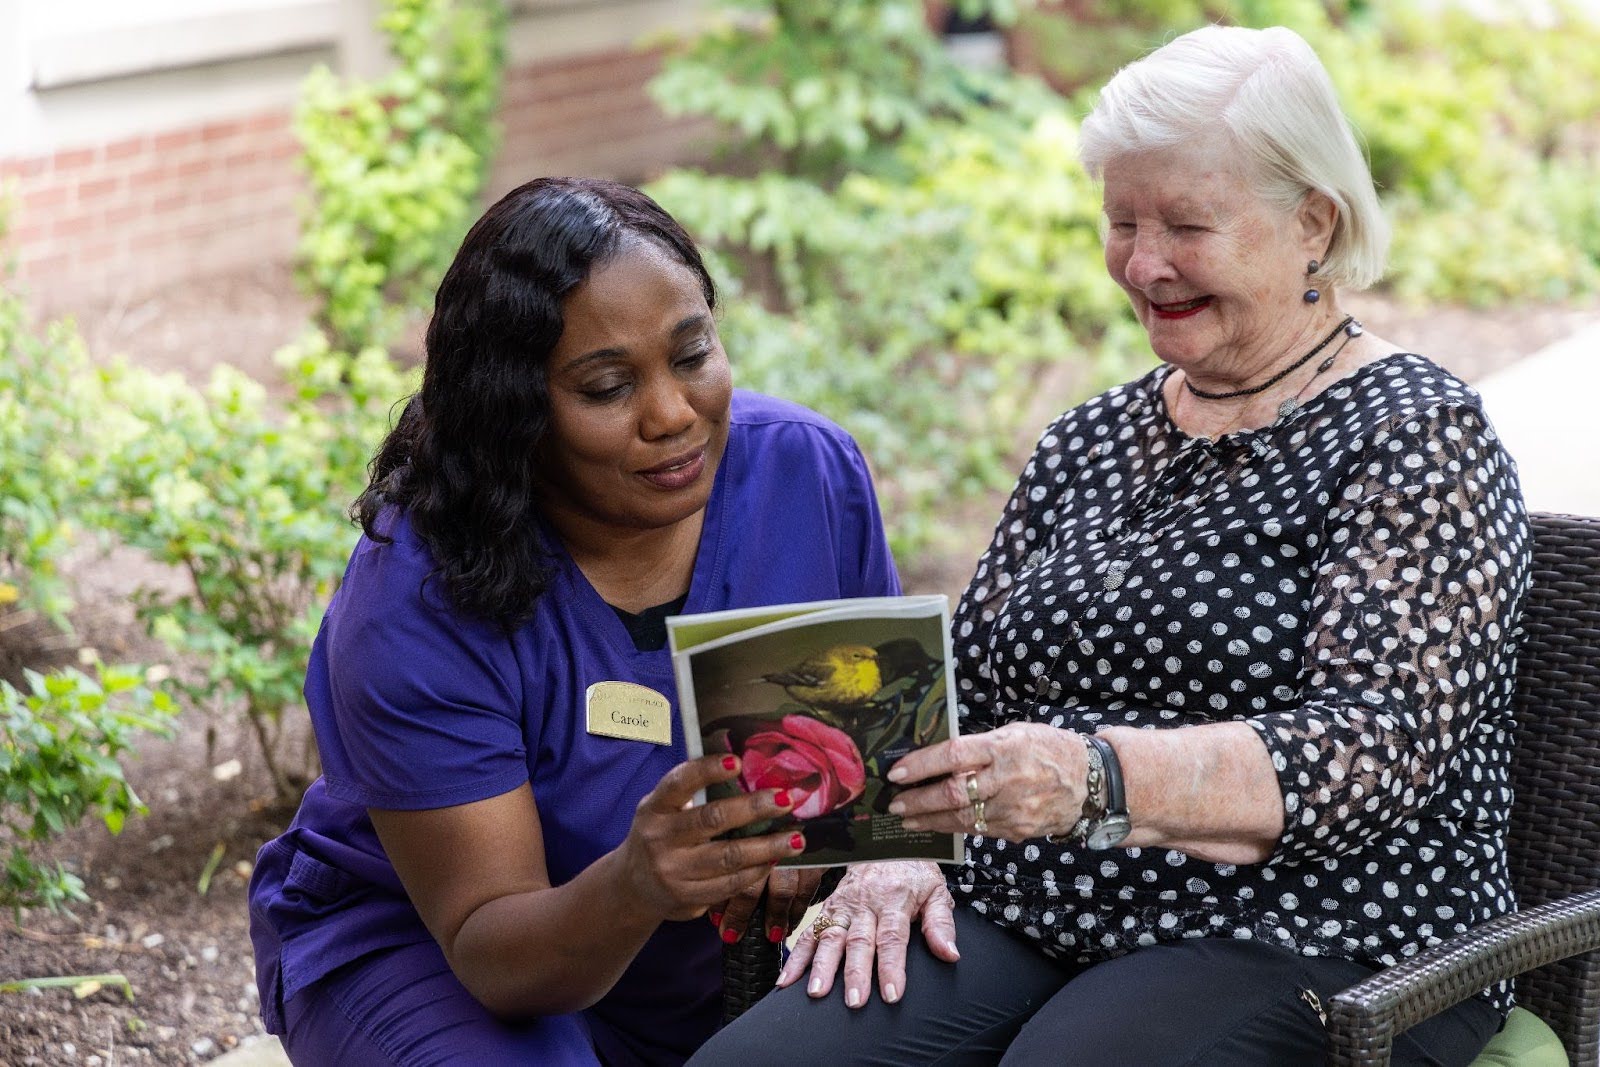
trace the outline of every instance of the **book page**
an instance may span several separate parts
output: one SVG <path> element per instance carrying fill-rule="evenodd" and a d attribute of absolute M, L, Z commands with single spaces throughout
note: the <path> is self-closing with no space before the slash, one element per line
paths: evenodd
<path fill-rule="evenodd" d="M 782 862 L 789 866 L 821 866 L 880 859 L 927 859 L 957 863 L 961 857 L 960 835 L 909 832 L 886 810 L 897 788 L 887 781 L 888 769 L 910 750 L 950 738 L 955 734 L 947 599 L 938 597 L 879 598 L 751 610 L 741 620 L 749 629 L 710 636 L 711 630 L 741 623 L 724 612 L 714 627 L 691 632 L 705 641 L 682 648 L 673 658 L 690 755 L 731 751 L 742 759 L 740 780 L 707 791 L 707 799 L 767 788 L 786 788 L 796 800 L 792 816 L 740 830 L 741 835 L 767 833 L 793 825 L 807 837 L 806 853 Z M 669 619 L 669 628 L 695 627 L 695 616 Z"/>

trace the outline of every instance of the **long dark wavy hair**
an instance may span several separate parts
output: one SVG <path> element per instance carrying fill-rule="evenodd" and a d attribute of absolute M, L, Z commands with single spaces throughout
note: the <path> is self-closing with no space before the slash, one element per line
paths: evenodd
<path fill-rule="evenodd" d="M 715 309 L 714 285 L 690 236 L 658 204 L 633 187 L 589 178 L 541 178 L 520 186 L 492 205 L 470 230 L 440 284 L 426 338 L 426 363 L 422 384 L 368 466 L 369 483 L 350 510 L 370 540 L 388 542 L 378 520 L 391 508 L 405 510 L 417 535 L 432 551 L 448 594 L 458 609 L 512 627 L 528 618 L 551 577 L 539 530 L 539 461 L 550 423 L 547 362 L 563 331 L 562 300 L 631 239 L 645 239 L 667 250 L 698 276 L 709 307 Z"/>

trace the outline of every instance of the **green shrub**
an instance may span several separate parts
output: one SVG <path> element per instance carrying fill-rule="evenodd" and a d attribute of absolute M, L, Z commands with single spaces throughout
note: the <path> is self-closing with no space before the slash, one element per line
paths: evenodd
<path fill-rule="evenodd" d="M 317 323 L 335 348 L 349 353 L 387 343 L 406 309 L 427 304 L 437 281 L 473 217 L 498 136 L 495 120 L 503 68 L 504 12 L 499 0 L 386 0 L 380 23 L 399 65 L 377 81 L 344 83 L 326 68 L 317 68 L 305 83 L 295 122 L 310 187 L 299 249 L 301 282 L 318 303 Z"/>
<path fill-rule="evenodd" d="M 1140 358 L 1125 301 L 1105 274 L 1098 235 L 1099 197 L 1074 161 L 1076 130 L 1057 97 L 1016 77 L 967 71 L 953 65 L 913 2 L 806 5 L 744 1 L 724 4 L 728 19 L 668 62 L 651 90 L 669 111 L 710 115 L 730 125 L 728 149 L 775 165 L 751 177 L 686 169 L 667 173 L 650 191 L 712 250 L 727 295 L 722 327 L 741 384 L 804 402 L 837 419 L 856 435 L 875 464 L 895 548 L 903 554 L 928 546 L 940 529 L 933 514 L 1010 481 L 1014 464 L 1007 458 L 1037 428 L 1022 421 L 1049 416 L 1028 407 L 1029 382 L 1049 363 L 1069 360 L 1080 366 L 1054 404 L 1062 407 L 1124 373 Z"/>
<path fill-rule="evenodd" d="M 279 750 L 284 711 L 302 707 L 301 686 L 312 639 L 357 535 L 344 510 L 365 485 L 365 466 L 389 427 L 391 405 L 416 388 L 416 378 L 393 363 L 385 347 L 402 317 L 424 304 L 475 211 L 497 135 L 494 124 L 503 62 L 504 12 L 495 0 L 386 0 L 380 22 L 398 62 L 394 72 L 372 83 L 342 84 L 324 69 L 308 78 L 296 120 L 313 192 L 301 231 L 302 282 L 316 298 L 319 314 L 301 338 L 278 354 L 289 395 L 277 398 L 236 369 L 220 367 L 205 390 L 122 366 L 106 372 L 122 411 L 101 430 L 106 456 L 103 523 L 123 540 L 187 574 L 188 588 L 141 590 L 137 609 L 152 634 L 197 668 L 182 675 L 178 688 L 199 708 L 241 707 L 281 798 L 294 798 L 314 768 L 290 764 Z"/>
<path fill-rule="evenodd" d="M 38 906 L 56 909 L 87 899 L 82 881 L 62 864 L 41 864 L 35 853 L 39 844 L 96 815 L 114 835 L 121 832 L 127 816 L 147 810 L 128 784 L 120 761 L 140 732 L 168 735 L 175 708 L 167 694 L 132 668 L 99 667 L 94 678 L 75 670 L 48 675 L 28 672 L 26 693 L 0 680 L 0 828 L 9 847 L 0 888 L 0 906 L 16 909 Z"/>
<path fill-rule="evenodd" d="M 40 332 L 31 327 L 27 305 L 0 280 L 0 634 L 38 613 L 64 628 L 71 599 L 58 564 L 72 543 L 73 529 L 70 520 L 95 476 L 98 453 L 88 445 L 89 431 L 98 418 L 93 379 L 81 342 L 69 322 L 53 323 Z"/>
<path fill-rule="evenodd" d="M 334 590 L 355 537 L 343 510 L 364 484 L 364 465 L 386 429 L 390 403 L 412 387 L 379 349 L 353 360 L 311 343 L 286 352 L 296 393 L 280 410 L 257 383 L 230 367 L 218 368 L 208 389 L 197 391 L 175 376 L 157 376 L 121 366 L 109 372 L 109 386 L 122 402 L 121 416 L 104 429 L 111 505 L 103 521 L 122 541 L 186 572 L 191 584 L 183 590 L 145 589 L 138 594 L 138 611 L 152 633 L 185 659 L 202 665 L 196 674 L 183 676 L 179 687 L 196 707 L 242 706 L 280 796 L 289 797 L 305 784 L 309 768 L 285 766 L 277 750 L 283 711 L 300 706 L 303 672 L 323 607 Z"/>

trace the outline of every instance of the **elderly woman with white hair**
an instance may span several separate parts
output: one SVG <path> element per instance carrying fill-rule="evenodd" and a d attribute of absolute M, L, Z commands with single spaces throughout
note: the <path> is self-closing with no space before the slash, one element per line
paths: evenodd
<path fill-rule="evenodd" d="M 1528 580 L 1530 539 L 1516 475 L 1473 390 L 1434 364 L 1364 331 L 1339 298 L 1380 276 L 1388 237 L 1368 169 L 1323 66 L 1292 31 L 1210 27 L 1185 35 L 1117 73 L 1082 126 L 1082 162 L 1103 186 L 1106 268 L 1126 292 L 1161 365 L 1067 412 L 1044 432 L 953 620 L 963 737 L 907 755 L 889 776 L 903 787 L 892 807 L 910 827 L 967 833 L 967 863 L 946 873 L 930 863 L 852 866 L 786 964 L 777 991 L 710 1042 L 693 1062 L 1307 1064 L 1324 1058 L 1324 1001 L 1378 969 L 1515 907 L 1506 867 L 1510 703 L 1518 619 Z M 1395 1063 L 1468 1064 L 1496 1032 L 1511 1001 L 1501 985 L 1414 1028 L 1396 1041 Z"/>

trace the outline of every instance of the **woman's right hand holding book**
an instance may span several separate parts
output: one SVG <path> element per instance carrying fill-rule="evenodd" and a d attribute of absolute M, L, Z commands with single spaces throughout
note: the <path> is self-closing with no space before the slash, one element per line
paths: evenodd
<path fill-rule="evenodd" d="M 739 760 L 730 754 L 688 760 L 674 768 L 639 802 L 630 831 L 616 851 L 628 881 L 650 910 L 668 920 L 687 920 L 700 917 L 713 907 L 762 884 L 777 861 L 801 853 L 806 845 L 802 834 L 792 828 L 757 837 L 717 839 L 731 830 L 787 814 L 793 805 L 785 790 L 765 790 L 694 804 L 695 794 L 708 786 L 732 780 L 738 776 Z"/>

